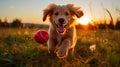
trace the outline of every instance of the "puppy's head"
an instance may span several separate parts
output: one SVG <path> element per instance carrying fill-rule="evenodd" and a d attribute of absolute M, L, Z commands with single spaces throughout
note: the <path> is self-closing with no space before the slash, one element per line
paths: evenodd
<path fill-rule="evenodd" d="M 74 5 L 72 4 L 63 5 L 61 6 L 62 5 L 51 4 L 49 5 L 48 6 L 44 11 L 43 17 L 43 21 L 45 21 L 47 17 L 49 17 L 52 24 L 58 33 L 65 33 L 67 29 L 68 29 L 71 24 L 73 24 L 73 16 L 75 16 L 79 18 L 82 16 L 83 16 L 83 12 L 81 11 L 79 7 L 74 7 Z"/>

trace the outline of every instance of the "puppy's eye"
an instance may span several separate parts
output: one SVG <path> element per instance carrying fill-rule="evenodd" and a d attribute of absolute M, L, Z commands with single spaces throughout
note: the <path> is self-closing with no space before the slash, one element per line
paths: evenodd
<path fill-rule="evenodd" d="M 57 16 L 59 13 L 57 12 L 53 13 Z"/>
<path fill-rule="evenodd" d="M 69 14 L 70 13 L 66 12 L 65 15 L 68 16 Z"/>

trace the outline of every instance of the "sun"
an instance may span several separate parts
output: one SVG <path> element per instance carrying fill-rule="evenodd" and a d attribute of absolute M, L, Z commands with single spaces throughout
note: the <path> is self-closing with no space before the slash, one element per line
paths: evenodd
<path fill-rule="evenodd" d="M 83 25 L 87 25 L 92 22 L 90 18 L 85 16 L 82 17 L 77 20 L 77 22 Z"/>

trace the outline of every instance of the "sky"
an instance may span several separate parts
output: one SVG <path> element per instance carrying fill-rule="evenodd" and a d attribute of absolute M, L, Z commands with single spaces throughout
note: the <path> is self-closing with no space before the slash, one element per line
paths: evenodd
<path fill-rule="evenodd" d="M 84 14 L 84 16 L 86 16 L 94 20 L 99 20 L 110 19 L 108 14 L 105 10 L 105 8 L 107 8 L 115 19 L 119 16 L 119 14 L 116 10 L 116 8 L 120 10 L 120 0 L 0 0 L 0 18 L 3 22 L 5 18 L 6 18 L 8 22 L 12 22 L 12 20 L 16 18 L 21 19 L 22 22 L 38 23 L 45 23 L 42 20 L 43 15 L 43 11 L 47 6 L 48 5 L 51 3 L 54 3 L 60 5 L 64 5 L 69 3 L 73 3 L 76 6 L 82 7 L 80 8 L 83 10 Z"/>

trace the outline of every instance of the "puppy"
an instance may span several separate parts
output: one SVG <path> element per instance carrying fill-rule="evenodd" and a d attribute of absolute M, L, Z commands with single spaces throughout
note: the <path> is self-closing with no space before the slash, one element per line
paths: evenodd
<path fill-rule="evenodd" d="M 83 16 L 83 12 L 81 11 L 79 7 L 74 7 L 74 5 L 73 4 L 61 5 L 51 4 L 45 9 L 44 10 L 43 17 L 43 21 L 45 21 L 48 16 L 51 23 L 49 30 L 49 36 L 48 47 L 48 51 L 51 53 L 55 53 L 58 57 L 59 58 L 65 58 L 68 54 L 69 50 L 72 50 L 73 53 L 74 49 L 77 39 L 76 32 L 76 31 L 74 19 L 73 17 L 76 16 L 77 18 L 81 18 L 79 17 Z"/>

